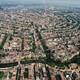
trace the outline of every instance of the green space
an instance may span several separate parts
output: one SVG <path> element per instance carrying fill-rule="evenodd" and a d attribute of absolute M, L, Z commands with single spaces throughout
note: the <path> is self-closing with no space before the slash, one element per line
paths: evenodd
<path fill-rule="evenodd" d="M 0 45 L 0 50 L 3 49 L 5 43 L 8 37 L 8 35 L 6 33 Z"/>
<path fill-rule="evenodd" d="M 51 80 L 51 75 L 48 67 L 45 66 L 47 72 L 48 80 Z"/>
<path fill-rule="evenodd" d="M 20 63 L 23 64 L 28 64 L 33 62 L 33 60 L 31 59 L 27 59 L 29 58 L 23 57 L 25 58 L 21 60 Z"/>
<path fill-rule="evenodd" d="M 59 62 L 60 61 L 55 62 L 57 61 L 51 61 L 49 62 L 45 59 L 47 58 L 39 58 L 38 60 L 30 59 L 25 57 L 25 58 L 20 61 L 21 64 L 25 64 L 34 63 L 40 63 L 47 64 L 52 67 L 58 66 L 59 68 L 63 68 L 63 70 L 66 66 L 67 68 L 67 64 Z"/>
<path fill-rule="evenodd" d="M 75 56 L 70 60 L 66 62 L 66 64 L 75 63 L 79 65 L 80 65 L 80 52 L 79 54 Z"/>
<path fill-rule="evenodd" d="M 24 74 L 24 78 L 28 78 L 29 76 L 29 72 L 28 68 L 25 68 L 25 70 L 23 74 Z"/>
<path fill-rule="evenodd" d="M 58 62 L 48 62 L 47 64 L 52 67 L 58 67 L 62 69 L 66 69 L 64 68 L 69 66 L 68 65 L 64 63 Z"/>
<path fill-rule="evenodd" d="M 32 47 L 31 50 L 34 54 L 35 53 L 36 47 L 34 35 L 32 32 L 31 37 L 32 37 L 31 41 L 32 39 L 31 44 Z"/>
<path fill-rule="evenodd" d="M 32 43 L 32 47 L 31 51 L 35 53 L 36 47 L 35 42 Z"/>
<path fill-rule="evenodd" d="M 4 72 L 0 71 L 0 80 L 2 80 L 3 76 L 4 76 Z"/>
<path fill-rule="evenodd" d="M 20 80 L 21 72 L 21 68 L 19 68 L 21 67 L 17 68 L 16 79 L 16 80 Z"/>
<path fill-rule="evenodd" d="M 51 51 L 50 50 L 43 39 L 38 29 L 36 29 L 36 34 L 37 32 L 38 37 L 40 40 L 42 46 L 45 54 L 46 54 L 46 59 L 49 63 L 51 60 Z"/>
<path fill-rule="evenodd" d="M 19 65 L 18 64 L 18 62 L 15 62 L 11 63 L 4 63 L 0 64 L 0 68 L 12 67 Z"/>

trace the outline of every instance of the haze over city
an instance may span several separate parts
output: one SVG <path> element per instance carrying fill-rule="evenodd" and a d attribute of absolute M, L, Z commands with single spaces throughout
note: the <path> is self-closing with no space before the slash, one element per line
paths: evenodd
<path fill-rule="evenodd" d="M 57 1 L 53 0 L 0 0 L 0 4 L 51 4 L 55 5 L 53 4 L 58 5 L 62 5 L 65 6 L 63 5 L 68 6 L 75 6 L 80 7 L 80 0 L 55 0 Z"/>

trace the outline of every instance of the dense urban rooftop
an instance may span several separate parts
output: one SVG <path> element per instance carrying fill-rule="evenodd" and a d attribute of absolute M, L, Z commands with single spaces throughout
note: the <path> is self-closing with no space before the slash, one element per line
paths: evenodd
<path fill-rule="evenodd" d="M 34 9 L 20 8 L 22 9 L 16 8 L 10 8 L 2 9 L 1 7 L 0 14 L 0 80 L 71 80 L 80 80 L 80 12 L 76 11 L 74 10 L 76 9 L 68 10 L 60 10 L 55 8 L 39 9 Z M 71 76 L 75 74 L 75 78 L 74 76 Z"/>

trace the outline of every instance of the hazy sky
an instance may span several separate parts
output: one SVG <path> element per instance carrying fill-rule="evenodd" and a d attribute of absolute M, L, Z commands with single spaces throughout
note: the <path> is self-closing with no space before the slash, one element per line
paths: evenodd
<path fill-rule="evenodd" d="M 70 4 L 75 5 L 80 5 L 80 0 L 0 0 L 0 4 L 7 3 L 16 3 L 20 4 L 21 3 L 25 4 L 29 4 L 32 3 L 30 4 L 35 3 L 48 3 L 59 4 L 63 4 L 72 5 Z"/>

